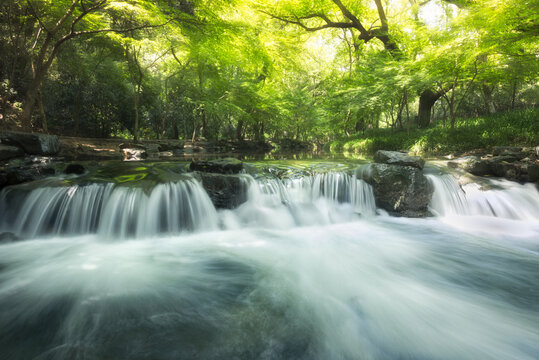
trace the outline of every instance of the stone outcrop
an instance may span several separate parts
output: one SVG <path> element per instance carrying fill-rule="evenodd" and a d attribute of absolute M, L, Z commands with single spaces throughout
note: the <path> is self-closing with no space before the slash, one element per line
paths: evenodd
<path fill-rule="evenodd" d="M 36 133 L 3 132 L 5 133 L 0 134 L 0 139 L 3 144 L 21 148 L 25 153 L 33 155 L 56 155 L 60 150 L 60 142 L 58 136 Z"/>
<path fill-rule="evenodd" d="M 198 172 L 197 176 L 200 180 L 203 187 L 207 193 L 215 207 L 219 209 L 231 209 L 235 208 L 243 203 L 247 200 L 247 183 L 239 175 L 228 175 L 213 173 Z"/>
<path fill-rule="evenodd" d="M 448 162 L 448 167 L 458 168 L 477 176 L 487 176 L 502 177 L 512 181 L 527 182 L 535 182 L 539 181 L 539 175 L 537 173 L 539 166 L 539 157 L 536 153 L 538 148 L 502 147 L 494 147 L 491 154 L 482 157 L 476 156 L 471 156 L 465 157 Z"/>
<path fill-rule="evenodd" d="M 412 217 L 423 217 L 429 215 L 428 207 L 433 191 L 432 187 L 422 172 L 422 168 L 424 164 L 424 160 L 416 157 L 410 157 L 403 153 L 384 151 L 379 151 L 375 156 L 375 161 L 385 162 L 390 160 L 391 164 L 383 163 L 374 163 L 367 166 L 361 173 L 361 177 L 372 186 L 376 201 L 378 207 L 383 209 L 394 215 Z M 414 164 L 414 166 L 404 164 Z"/>
<path fill-rule="evenodd" d="M 224 158 L 224 159 L 191 161 L 190 170 L 197 172 L 197 176 L 200 180 L 203 186 L 216 208 L 227 209 L 231 209 L 236 207 L 246 201 L 247 197 L 247 182 L 237 175 L 243 170 L 243 162 L 233 158 Z"/>
<path fill-rule="evenodd" d="M 410 156 L 405 153 L 394 151 L 390 151 L 380 150 L 375 153 L 374 158 L 374 162 L 379 163 L 391 165 L 409 166 L 414 167 L 419 169 L 423 169 L 425 162 L 421 157 L 417 156 Z"/>
<path fill-rule="evenodd" d="M 7 160 L 14 158 L 19 157 L 24 155 L 24 152 L 19 147 L 0 144 L 0 161 Z"/>

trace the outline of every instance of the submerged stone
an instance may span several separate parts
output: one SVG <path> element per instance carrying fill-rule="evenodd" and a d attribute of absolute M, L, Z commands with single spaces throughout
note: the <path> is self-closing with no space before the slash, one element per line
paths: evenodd
<path fill-rule="evenodd" d="M 64 171 L 65 174 L 75 174 L 79 175 L 84 173 L 85 171 L 85 169 L 83 165 L 79 164 L 70 164 L 68 165 L 67 165 Z"/>
<path fill-rule="evenodd" d="M 225 159 L 207 160 L 202 160 L 192 161 L 190 165 L 190 171 L 198 171 L 207 173 L 230 174 L 236 174 L 240 173 L 243 169 L 243 162 L 237 159 L 233 158 L 223 158 Z"/>

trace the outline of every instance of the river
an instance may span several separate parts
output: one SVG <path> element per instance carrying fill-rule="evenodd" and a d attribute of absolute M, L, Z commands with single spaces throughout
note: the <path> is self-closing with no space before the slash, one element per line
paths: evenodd
<path fill-rule="evenodd" d="M 539 193 L 534 186 L 489 178 L 459 186 L 454 177 L 433 167 L 428 176 L 435 190 L 431 205 L 433 217 L 418 219 L 393 217 L 376 208 L 371 188 L 351 173 L 332 170 L 282 180 L 241 174 L 247 190 L 247 202 L 234 209 L 215 209 L 197 179 L 156 185 L 151 190 L 100 183 L 66 186 L 42 186 L 32 189 L 5 189 L 0 195 L 0 232 L 11 231 L 24 240 L 0 245 L 0 355 L 2 359 L 212 359 L 471 359 L 530 360 L 539 358 Z"/>

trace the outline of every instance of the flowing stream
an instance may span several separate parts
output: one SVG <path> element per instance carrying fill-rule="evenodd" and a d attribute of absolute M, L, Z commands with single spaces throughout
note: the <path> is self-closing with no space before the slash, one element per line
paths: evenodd
<path fill-rule="evenodd" d="M 376 208 L 372 187 L 350 173 L 334 171 L 284 179 L 239 175 L 248 200 L 234 210 L 216 209 L 197 178 L 159 184 L 149 189 L 100 183 L 65 186 L 17 187 L 4 189 L 0 195 L 0 232 L 11 232 L 25 240 L 0 245 L 0 358 L 5 359 L 442 359 L 471 359 L 530 360 L 539 358 L 539 193 L 534 186 L 493 179 L 460 186 L 451 174 L 427 174 L 435 190 L 430 208 L 435 217 L 423 219 L 395 218 Z"/>

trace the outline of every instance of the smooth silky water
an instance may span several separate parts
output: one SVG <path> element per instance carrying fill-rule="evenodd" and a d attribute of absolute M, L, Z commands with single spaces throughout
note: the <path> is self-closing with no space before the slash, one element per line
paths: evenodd
<path fill-rule="evenodd" d="M 0 196 L 0 228 L 25 239 L 0 246 L 0 359 L 484 359 L 539 359 L 539 194 L 534 186 L 493 179 L 459 186 L 454 177 L 431 168 L 429 178 L 435 190 L 430 209 L 437 216 L 425 219 L 396 218 L 376 209 L 371 187 L 348 171 L 323 171 L 286 178 L 241 176 L 248 201 L 234 210 L 216 210 L 199 182 L 194 177 L 145 189 L 101 183 L 66 186 L 43 186 L 36 189 L 5 189 Z"/>

